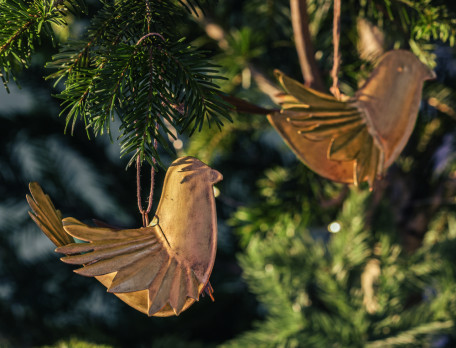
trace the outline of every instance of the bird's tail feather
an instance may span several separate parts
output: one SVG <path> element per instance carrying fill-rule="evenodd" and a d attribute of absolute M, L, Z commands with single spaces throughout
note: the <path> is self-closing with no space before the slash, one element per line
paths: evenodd
<path fill-rule="evenodd" d="M 35 182 L 31 182 L 29 185 L 31 196 L 27 194 L 27 201 L 33 212 L 28 213 L 33 220 L 49 239 L 58 247 L 66 245 L 74 242 L 73 238 L 65 232 L 62 222 L 62 215 L 60 211 L 55 208 L 51 200 L 47 194 L 45 194 L 39 184 Z"/>

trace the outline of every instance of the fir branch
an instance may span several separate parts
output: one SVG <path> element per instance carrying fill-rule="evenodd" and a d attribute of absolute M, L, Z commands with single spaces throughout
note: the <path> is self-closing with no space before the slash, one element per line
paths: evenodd
<path fill-rule="evenodd" d="M 204 54 L 185 44 L 167 29 L 170 25 L 169 21 L 165 22 L 171 12 L 180 17 L 179 7 L 170 2 L 128 1 L 124 0 L 113 4 L 105 4 L 92 22 L 87 39 L 67 44 L 48 66 L 59 70 L 48 77 L 59 80 L 66 77 L 66 88 L 58 97 L 62 99 L 63 111 L 66 115 L 67 126 L 72 122 L 72 132 L 78 118 L 83 118 L 88 134 L 91 129 L 96 136 L 105 132 L 110 133 L 110 124 L 117 115 L 121 121 L 120 131 L 121 156 L 132 154 L 129 166 L 139 157 L 141 162 L 146 160 L 155 166 L 155 159 L 161 165 L 158 153 L 153 144 L 157 142 L 166 149 L 170 150 L 167 141 L 160 132 L 155 131 L 157 125 L 164 133 L 172 134 L 166 125 L 164 119 L 181 132 L 187 130 L 191 133 L 201 128 L 204 122 L 215 122 L 219 128 L 223 125 L 222 118 L 230 119 L 228 114 L 229 104 L 221 100 L 219 89 L 213 81 L 221 78 L 217 73 L 216 67 L 208 62 Z"/>
<path fill-rule="evenodd" d="M 112 5 L 108 3 L 103 7 L 91 21 L 91 25 L 87 33 L 87 40 L 73 40 L 62 46 L 59 53 L 53 56 L 53 61 L 46 64 L 46 67 L 52 69 L 58 69 L 58 71 L 47 76 L 46 79 L 56 79 L 55 85 L 63 78 L 69 76 L 74 70 L 77 74 L 77 69 L 86 69 L 92 65 L 96 65 L 96 60 L 104 60 L 104 56 L 110 52 L 110 47 L 117 45 L 122 39 L 130 28 L 139 20 L 143 17 L 138 15 L 138 6 L 133 2 L 124 0 Z M 129 12 L 130 20 L 125 21 L 125 17 Z"/>
<path fill-rule="evenodd" d="M 311 237 L 323 233 L 316 228 L 312 235 L 302 229 L 302 225 L 296 219 L 288 220 L 283 217 L 289 210 L 277 196 L 282 190 L 277 188 L 275 193 L 264 187 L 271 197 L 275 197 L 277 206 L 282 206 L 281 218 L 275 220 L 274 232 L 265 236 L 257 226 L 256 236 L 251 238 L 245 253 L 239 258 L 249 287 L 267 311 L 266 319 L 255 324 L 255 329 L 245 333 L 230 343 L 229 347 L 290 345 L 295 341 L 304 346 L 362 346 L 375 347 L 419 345 L 430 336 L 447 332 L 454 327 L 452 316 L 454 301 L 454 281 L 449 279 L 447 273 L 454 263 L 453 259 L 437 258 L 439 247 L 445 247 L 452 255 L 453 244 L 448 245 L 448 240 L 441 240 L 437 248 L 425 247 L 413 256 L 403 253 L 399 245 L 392 243 L 384 232 L 377 241 L 374 233 L 365 229 L 363 220 L 369 193 L 351 192 L 344 205 L 343 210 L 336 220 L 342 226 L 339 232 L 330 236 L 326 244 Z M 370 286 L 377 303 L 374 313 L 368 313 L 363 304 L 362 274 L 373 256 L 381 266 L 379 278 Z M 268 225 L 266 209 L 262 209 L 263 215 L 247 215 L 247 209 L 243 208 L 244 219 L 259 226 Z M 411 294 L 426 294 L 431 284 L 433 295 L 426 295 L 426 301 L 414 305 L 407 302 Z M 296 234 L 282 231 L 300 231 Z"/>
<path fill-rule="evenodd" d="M 22 34 L 31 26 L 36 22 L 39 17 L 38 15 L 30 15 L 31 19 L 23 24 L 22 27 L 18 28 L 16 32 L 14 32 L 12 36 L 1 46 L 0 47 L 0 54 L 1 54 L 7 50 L 13 41 L 14 41 Z"/>
<path fill-rule="evenodd" d="M 454 323 L 451 319 L 446 321 L 437 321 L 424 324 L 402 332 L 395 336 L 384 339 L 366 343 L 366 348 L 375 348 L 388 347 L 403 346 L 411 344 L 416 344 L 416 341 L 419 336 L 433 334 L 441 333 L 454 327 Z"/>
<path fill-rule="evenodd" d="M 7 86 L 10 76 L 15 80 L 15 72 L 23 68 L 27 68 L 30 63 L 32 53 L 35 51 L 35 43 L 41 41 L 42 33 L 54 43 L 54 34 L 51 27 L 51 23 L 58 25 L 66 25 L 65 16 L 70 10 L 75 8 L 80 9 L 84 7 L 82 2 L 70 1 L 66 3 L 62 1 L 53 1 L 35 0 L 31 2 L 24 2 L 20 0 L 10 0 L 0 3 L 0 36 L 0 75 L 7 90 Z"/>
<path fill-rule="evenodd" d="M 453 12 L 452 14 L 446 5 L 439 5 L 427 0 L 423 1 L 395 0 L 400 3 L 401 3 L 414 10 L 414 16 L 409 21 L 412 25 L 411 32 L 415 40 L 423 40 L 427 41 L 436 40 L 440 40 L 443 42 L 449 42 L 450 46 L 454 46 L 456 37 L 456 19 Z"/>
<path fill-rule="evenodd" d="M 188 129 L 190 134 L 201 128 L 204 121 L 210 122 L 214 120 L 218 126 L 223 125 L 218 114 L 228 119 L 228 105 L 219 96 L 217 87 L 210 81 L 218 77 L 211 74 L 215 72 L 210 64 L 201 62 L 203 56 L 189 47 L 178 44 L 166 47 L 152 45 L 151 50 L 146 48 L 142 51 L 140 61 L 136 62 L 135 73 L 138 77 L 143 75 L 143 81 L 138 81 L 139 85 L 128 87 L 131 92 L 125 104 L 121 138 L 122 150 L 122 156 L 140 149 L 134 156 L 141 156 L 151 162 L 152 158 L 158 157 L 155 149 L 151 145 L 153 140 L 157 140 L 163 147 L 168 148 L 167 141 L 157 132 L 151 131 L 156 123 L 168 133 L 172 134 L 162 120 L 164 118 L 181 132 Z M 150 67 L 148 62 L 161 61 L 163 65 Z M 138 138 L 138 134 L 144 135 Z M 152 51 L 152 57 L 149 56 Z"/>
<path fill-rule="evenodd" d="M 426 64 L 432 68 L 436 67 L 436 55 L 434 54 L 435 42 L 448 43 L 450 47 L 456 44 L 456 20 L 455 13 L 446 5 L 441 4 L 441 2 L 433 0 L 417 0 L 413 1 L 407 0 L 384 0 L 382 1 L 372 1 L 366 2 L 365 6 L 368 12 L 372 14 L 379 22 L 384 24 L 384 18 L 385 16 L 392 28 L 387 28 L 395 36 L 399 33 L 403 33 L 400 37 L 401 44 L 406 47 L 409 46 L 412 51 L 416 55 Z"/>

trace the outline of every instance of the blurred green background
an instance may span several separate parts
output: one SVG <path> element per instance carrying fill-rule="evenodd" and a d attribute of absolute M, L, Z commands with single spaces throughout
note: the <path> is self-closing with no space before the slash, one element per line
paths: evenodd
<path fill-rule="evenodd" d="M 125 305 L 96 281 L 73 274 L 71 266 L 60 262 L 53 246 L 28 217 L 25 197 L 29 181 L 38 181 L 64 216 L 73 216 L 89 224 L 93 217 L 119 226 L 134 227 L 142 223 L 136 204 L 135 169 L 124 170 L 128 159 L 119 159 L 120 147 L 106 136 L 88 140 L 81 123 L 72 136 L 64 134 L 65 120 L 59 116 L 59 102 L 50 95 L 60 90 L 42 78 L 50 73 L 43 66 L 57 50 L 45 41 L 32 60 L 32 66 L 18 76 L 21 89 L 10 83 L 11 94 L 0 88 L 0 343 L 0 347 L 95 347 L 206 347 L 215 346 L 346 347 L 381 346 L 456 347 L 454 316 L 456 305 L 456 268 L 454 252 L 456 245 L 456 217 L 455 94 L 456 52 L 446 41 L 426 36 L 427 18 L 438 32 L 455 11 L 454 3 L 417 1 L 413 6 L 404 1 L 343 1 L 341 91 L 351 96 L 371 70 L 372 62 L 361 58 L 359 18 L 368 20 L 384 35 L 380 48 L 410 48 L 424 60 L 434 65 L 439 79 L 426 84 L 417 126 L 403 154 L 372 194 L 365 186 L 355 189 L 320 178 L 299 162 L 262 115 L 233 114 L 233 123 L 226 122 L 222 130 L 207 127 L 192 137 L 180 136 L 185 148 L 176 150 L 176 155 L 194 155 L 222 173 L 225 179 L 217 185 L 218 249 L 211 282 L 215 290 L 215 303 L 206 297 L 176 318 L 149 318 Z M 258 67 L 270 78 L 275 67 L 300 80 L 301 75 L 293 41 L 288 1 L 208 1 L 207 16 L 224 29 L 228 46 L 223 49 L 206 35 L 203 25 L 190 17 L 175 27 L 194 45 L 209 49 L 226 80 L 221 83 L 222 90 L 265 107 L 274 106 L 252 77 L 252 66 Z M 330 86 L 332 1 L 308 0 L 310 27 L 314 40 L 317 61 L 326 85 Z M 361 279 L 372 259 L 380 265 L 380 276 L 371 280 L 377 308 L 371 311 L 366 309 L 364 288 Z M 88 24 L 87 18 L 72 19 L 69 29 L 58 32 L 59 38 L 78 37 Z M 156 176 L 155 210 L 164 176 L 163 169 Z M 426 7 L 442 9 L 433 21 L 432 12 L 423 20 L 420 11 Z M 342 227 L 339 233 L 331 234 L 327 227 L 335 221 Z M 90 15 L 101 6 L 98 1 L 88 1 Z M 147 169 L 143 170 L 143 193 L 148 191 Z M 162 151 L 162 159 L 167 165 L 175 158 Z M 113 123 L 113 140 L 118 137 Z"/>

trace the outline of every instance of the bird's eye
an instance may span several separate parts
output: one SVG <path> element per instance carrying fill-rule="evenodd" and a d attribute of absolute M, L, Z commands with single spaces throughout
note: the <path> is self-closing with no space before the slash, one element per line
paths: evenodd
<path fill-rule="evenodd" d="M 404 71 L 404 67 L 401 66 L 397 68 L 397 71 L 400 73 Z"/>

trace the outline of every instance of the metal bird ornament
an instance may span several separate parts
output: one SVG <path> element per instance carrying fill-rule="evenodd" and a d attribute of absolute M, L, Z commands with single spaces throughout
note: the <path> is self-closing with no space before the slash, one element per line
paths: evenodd
<path fill-rule="evenodd" d="M 222 175 L 194 157 L 184 157 L 175 160 L 167 171 L 159 204 L 155 216 L 149 226 L 135 229 L 119 229 L 111 227 L 91 227 L 71 217 L 63 219 L 61 213 L 55 209 L 50 199 L 37 183 L 29 183 L 32 198 L 27 194 L 27 200 L 33 212 L 29 215 L 41 229 L 57 247 L 56 252 L 69 255 L 60 259 L 66 263 L 83 266 L 74 271 L 81 275 L 94 277 L 106 287 L 108 292 L 113 293 L 128 305 L 150 316 L 164 317 L 178 315 L 199 300 L 199 295 L 205 292 L 212 298 L 213 290 L 209 281 L 216 255 L 217 226 L 215 200 L 212 185 L 222 180 Z M 89 243 L 75 243 L 73 237 L 80 239 Z"/>
<path fill-rule="evenodd" d="M 413 130 L 417 117 L 424 81 L 435 78 L 435 74 L 422 63 L 410 52 L 403 50 L 394 50 L 383 55 L 374 71 L 361 89 L 349 101 L 341 101 L 332 96 L 311 89 L 288 77 L 279 71 L 274 72 L 287 93 L 279 96 L 282 110 L 268 115 L 268 119 L 301 161 L 318 174 L 334 181 L 358 185 L 367 180 L 372 189 L 376 177 L 383 174 L 384 170 L 392 164 L 404 148 Z"/>

